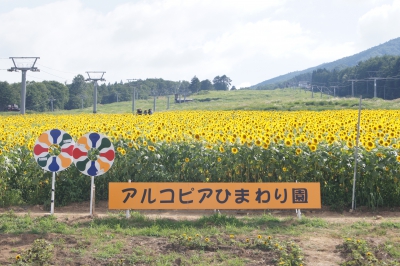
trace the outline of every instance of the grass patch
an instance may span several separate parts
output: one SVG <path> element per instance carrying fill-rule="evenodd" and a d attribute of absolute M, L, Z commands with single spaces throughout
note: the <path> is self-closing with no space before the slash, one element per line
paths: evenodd
<path fill-rule="evenodd" d="M 46 257 L 46 263 L 60 265 L 68 263 L 72 265 L 78 264 L 87 265 L 95 263 L 100 265 L 245 265 L 261 263 L 272 265 L 307 265 L 307 257 L 304 251 L 308 244 L 302 243 L 312 236 L 318 235 L 329 236 L 333 239 L 344 237 L 352 239 L 351 243 L 346 240 L 337 250 L 346 258 L 346 265 L 350 265 L 355 259 L 354 251 L 365 257 L 368 251 L 372 253 L 377 262 L 392 263 L 400 258 L 400 242 L 395 233 L 399 225 L 398 222 L 387 221 L 377 224 L 361 221 L 350 224 L 329 223 L 322 219 L 304 217 L 300 220 L 293 217 L 281 218 L 268 214 L 238 218 L 218 213 L 191 221 L 164 219 L 150 219 L 138 213 L 132 212 L 131 218 L 127 219 L 121 214 L 110 214 L 106 217 L 93 219 L 89 221 L 75 221 L 61 222 L 52 216 L 39 217 L 21 216 L 9 212 L 0 215 L 1 233 L 16 240 L 11 242 L 13 255 L 4 260 L 0 259 L 0 265 L 11 262 L 15 265 L 21 265 L 28 256 L 23 250 L 34 250 Z M 377 241 L 372 243 L 361 238 L 361 232 Z M 42 238 L 40 246 L 34 241 Z M 26 240 L 21 242 L 21 234 Z M 18 229 L 14 224 L 21 225 Z M 28 246 L 20 247 L 21 243 Z"/>
<path fill-rule="evenodd" d="M 285 88 L 287 89 L 263 90 L 248 90 L 226 91 L 201 91 L 188 97 L 194 101 L 182 103 L 175 103 L 171 95 L 168 102 L 168 96 L 161 96 L 157 97 L 155 112 L 186 110 L 309 110 L 314 111 L 338 109 L 358 109 L 359 98 L 334 98 L 330 95 L 315 93 L 312 99 L 312 92 L 302 90 L 298 88 L 294 89 Z M 121 102 L 108 104 L 97 104 L 97 113 L 132 113 L 132 101 Z M 363 108 L 370 109 L 400 109 L 400 101 L 391 101 L 380 99 L 363 99 Z M 137 99 L 135 103 L 137 108 L 145 109 L 154 108 L 154 99 L 150 97 L 147 100 Z M 93 107 L 88 107 L 83 109 L 67 110 L 56 111 L 55 114 L 70 114 L 93 113 Z M 18 113 L 6 112 L 0 112 L 0 115 L 18 115 Z"/>

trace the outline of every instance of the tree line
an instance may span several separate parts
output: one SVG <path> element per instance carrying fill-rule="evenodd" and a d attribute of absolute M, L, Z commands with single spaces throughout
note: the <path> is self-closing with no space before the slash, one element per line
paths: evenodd
<path fill-rule="evenodd" d="M 132 100 L 133 89 L 135 87 L 136 99 L 147 99 L 150 97 L 171 95 L 178 94 L 187 96 L 201 91 L 216 90 L 236 90 L 235 86 L 230 87 L 232 80 L 225 75 L 217 76 L 211 81 L 207 79 L 201 81 L 195 76 L 189 81 L 174 81 L 159 79 L 155 79 L 137 80 L 129 82 L 115 82 L 114 84 L 108 83 L 98 84 L 97 89 L 97 99 L 99 104 L 107 104 L 119 101 L 128 101 Z M 26 110 L 29 110 L 38 112 L 51 111 L 51 101 L 55 110 L 69 110 L 89 107 L 93 105 L 93 100 L 94 84 L 85 80 L 84 76 L 79 74 L 73 78 L 71 84 L 65 84 L 55 81 L 45 81 L 41 82 L 27 81 L 26 88 Z M 0 111 L 4 110 L 8 105 L 15 104 L 19 105 L 21 97 L 20 93 L 21 89 L 21 83 L 16 83 L 0 82 Z"/>
<path fill-rule="evenodd" d="M 328 70 L 324 68 L 317 69 L 312 72 L 299 75 L 287 81 L 258 87 L 257 89 L 272 89 L 290 87 L 297 87 L 302 82 L 306 82 L 309 89 L 312 85 L 317 90 L 322 90 L 326 93 L 332 93 L 335 88 L 335 96 L 342 97 L 353 96 L 352 84 L 355 98 L 361 95 L 365 98 L 370 98 L 374 97 L 374 83 L 376 79 L 376 97 L 390 100 L 400 98 L 400 56 L 393 56 L 385 55 L 371 58 L 367 60 L 359 62 L 356 66 L 339 69 Z"/>

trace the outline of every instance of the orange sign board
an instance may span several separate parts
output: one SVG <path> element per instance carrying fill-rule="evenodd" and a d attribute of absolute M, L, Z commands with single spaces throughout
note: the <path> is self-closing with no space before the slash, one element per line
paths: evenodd
<path fill-rule="evenodd" d="M 123 183 L 109 182 L 109 209 L 117 209 L 121 210 L 128 209 L 317 209 L 321 208 L 320 183 L 209 183 Z"/>

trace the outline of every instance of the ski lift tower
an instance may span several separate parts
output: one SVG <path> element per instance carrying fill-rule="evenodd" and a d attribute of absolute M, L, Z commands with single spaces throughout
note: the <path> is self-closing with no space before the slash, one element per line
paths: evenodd
<path fill-rule="evenodd" d="M 21 93 L 21 101 L 20 112 L 21 114 L 25 114 L 26 99 L 26 72 L 29 70 L 35 72 L 39 72 L 40 70 L 35 67 L 35 62 L 36 64 L 37 59 L 40 59 L 40 57 L 10 57 L 10 58 L 13 62 L 14 66 L 7 70 L 10 72 L 21 70 L 22 72 Z"/>
<path fill-rule="evenodd" d="M 135 84 L 133 84 L 132 99 L 132 113 L 135 114 L 135 105 L 136 93 L 136 89 Z M 141 80 L 139 79 L 127 79 L 129 83 Z"/>
<path fill-rule="evenodd" d="M 88 81 L 93 81 L 94 85 L 93 102 L 93 113 L 97 113 L 97 81 L 105 81 L 105 79 L 103 79 L 103 77 L 106 72 L 104 71 L 87 71 L 88 76 L 89 78 L 85 80 Z"/>

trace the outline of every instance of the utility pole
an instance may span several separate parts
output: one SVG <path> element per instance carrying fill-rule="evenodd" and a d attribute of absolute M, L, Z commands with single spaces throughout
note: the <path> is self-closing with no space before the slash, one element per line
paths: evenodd
<path fill-rule="evenodd" d="M 150 95 L 153 96 L 153 112 L 157 111 L 156 110 L 156 98 L 157 94 L 156 90 L 152 90 Z"/>
<path fill-rule="evenodd" d="M 49 100 L 51 103 L 51 111 L 54 112 L 53 103 L 53 102 L 57 100 L 53 98 L 55 97 L 51 96 L 51 98 L 49 98 Z"/>
<path fill-rule="evenodd" d="M 374 80 L 374 98 L 378 97 L 377 96 L 377 80 L 380 79 L 386 79 L 384 78 L 378 77 L 378 73 L 381 71 L 368 71 L 368 73 L 370 77 L 367 79 Z"/>
<path fill-rule="evenodd" d="M 84 107 L 84 99 L 86 99 L 86 95 L 82 93 L 81 95 L 80 93 L 81 103 L 81 109 L 85 108 Z"/>
<path fill-rule="evenodd" d="M 336 89 L 340 88 L 339 87 L 338 84 L 340 83 L 338 82 L 332 82 L 333 85 L 329 87 L 333 88 L 333 97 L 336 97 Z"/>
<path fill-rule="evenodd" d="M 97 113 L 97 82 L 100 81 L 105 81 L 105 79 L 103 79 L 103 77 L 106 72 L 104 71 L 87 71 L 87 73 L 89 78 L 85 80 L 88 81 L 93 81 L 94 85 L 93 102 L 93 113 Z"/>
<path fill-rule="evenodd" d="M 19 70 L 23 71 L 22 72 L 21 93 L 21 101 L 20 112 L 21 114 L 25 114 L 26 101 L 26 72 L 29 70 L 35 72 L 40 72 L 40 70 L 36 67 L 35 66 L 36 60 L 41 58 L 39 57 L 10 57 L 10 58 L 13 62 L 14 66 L 7 70 L 7 71 L 12 72 L 16 72 Z"/>
<path fill-rule="evenodd" d="M 352 79 L 347 80 L 352 82 L 352 90 L 351 88 L 352 92 L 352 97 L 354 97 L 354 82 L 361 81 L 362 81 L 364 80 Z"/>
<path fill-rule="evenodd" d="M 132 94 L 132 112 L 134 115 L 135 111 L 135 104 L 136 92 L 136 88 L 134 84 Z M 140 80 L 141 79 L 127 79 L 129 83 L 132 82 Z"/>

